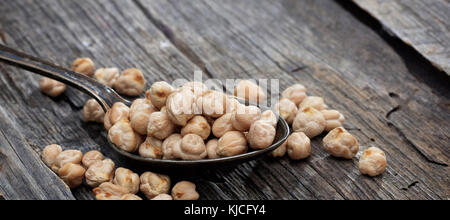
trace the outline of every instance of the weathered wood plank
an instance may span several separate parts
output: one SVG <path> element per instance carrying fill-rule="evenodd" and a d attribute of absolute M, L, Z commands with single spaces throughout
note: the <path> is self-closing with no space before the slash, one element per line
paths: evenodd
<path fill-rule="evenodd" d="M 397 1 L 381 0 L 352 0 L 358 5 L 380 21 L 388 31 L 397 36 L 406 43 L 413 47 L 429 60 L 438 68 L 446 72 L 450 75 L 450 2 L 446 0 L 423 1 L 419 0 L 401 0 Z"/>
<path fill-rule="evenodd" d="M 433 84 L 425 85 L 411 74 L 424 74 L 431 69 L 409 70 L 402 59 L 387 43 L 382 41 L 378 35 L 353 18 L 336 3 L 328 1 L 283 1 L 279 2 L 267 1 L 194 1 L 187 5 L 178 4 L 177 1 L 159 1 L 155 2 L 137 1 L 148 17 L 160 26 L 162 31 L 181 47 L 190 48 L 190 53 L 198 56 L 213 76 L 234 75 L 252 78 L 279 78 L 283 87 L 298 81 L 308 86 L 311 94 L 325 97 L 330 106 L 343 111 L 348 119 L 347 128 L 355 128 L 352 132 L 359 136 L 363 149 L 373 145 L 383 148 L 388 154 L 391 161 L 388 173 L 383 178 L 371 179 L 360 176 L 355 168 L 357 161 L 338 161 L 331 158 L 322 150 L 320 140 L 313 141 L 315 153 L 305 166 L 312 168 L 316 176 L 322 176 L 343 198 L 448 198 L 448 183 L 442 185 L 441 178 L 448 179 L 448 135 L 446 131 L 449 126 L 448 106 L 443 106 L 442 102 L 448 102 L 448 97 L 434 94 L 436 90 L 445 94 L 449 88 L 435 89 L 438 80 L 434 80 Z M 286 170 L 296 175 L 304 174 L 306 169 L 301 169 L 299 163 L 289 163 Z M 418 184 L 407 192 L 401 189 L 411 184 L 417 178 L 424 184 Z M 402 108 L 387 118 L 386 114 L 402 103 Z M 400 95 L 399 101 L 390 97 L 389 92 Z M 428 133 L 418 136 L 416 128 Z M 308 188 L 313 185 L 305 184 L 300 177 L 298 181 Z M 411 91 L 415 91 L 418 87 L 422 88 L 411 97 Z M 407 99 L 410 103 L 403 106 L 402 99 Z M 314 197 L 318 190 L 311 190 Z"/>
<path fill-rule="evenodd" d="M 332 1 L 191 1 L 188 5 L 175 1 L 33 1 L 0 2 L 0 29 L 7 37 L 6 44 L 68 66 L 75 57 L 90 56 L 101 66 L 136 67 L 143 69 L 149 81 L 165 80 L 170 81 L 179 77 L 191 77 L 193 70 L 202 69 L 214 78 L 279 78 L 283 89 L 294 82 L 307 84 L 311 94 L 324 96 L 331 107 L 342 110 L 348 119 L 346 125 L 359 139 L 363 148 L 374 145 L 386 150 L 390 163 L 387 173 L 374 179 L 361 176 L 357 170 L 357 160 L 343 161 L 329 157 L 321 148 L 320 138 L 313 141 L 313 156 L 305 161 L 293 162 L 285 158 L 280 160 L 269 158 L 241 165 L 236 168 L 203 172 L 191 174 L 173 173 L 174 181 L 187 178 L 196 182 L 203 199 L 424 199 L 449 198 L 448 165 L 448 157 L 449 89 L 433 77 L 422 80 L 423 75 L 433 72 L 418 60 L 404 61 L 386 42 Z M 59 143 L 68 148 L 76 148 L 85 151 L 99 149 L 118 164 L 141 172 L 147 168 L 133 166 L 106 148 L 106 138 L 101 125 L 85 124 L 80 120 L 80 105 L 84 100 L 75 93 L 68 93 L 60 99 L 50 99 L 38 92 L 37 77 L 28 73 L 0 65 L 0 79 L 2 108 L 29 144 L 23 145 L 29 149 L 40 149 L 49 143 Z M 72 192 L 79 199 L 93 199 L 90 188 L 84 186 Z M 418 63 L 419 68 L 408 69 L 411 63 Z M 421 128 L 425 135 L 417 135 L 415 128 Z M 12 144 L 12 150 L 23 146 L 19 143 Z M 387 116 L 398 105 L 403 107 Z M 10 182 L 4 185 L 18 184 Z"/>

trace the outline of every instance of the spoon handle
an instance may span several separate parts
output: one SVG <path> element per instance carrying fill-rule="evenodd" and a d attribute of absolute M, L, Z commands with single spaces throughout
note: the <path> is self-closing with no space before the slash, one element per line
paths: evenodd
<path fill-rule="evenodd" d="M 0 61 L 10 65 L 18 67 L 43 76 L 51 78 L 71 86 L 87 94 L 96 99 L 105 111 L 109 109 L 115 102 L 122 102 L 127 105 L 131 105 L 131 102 L 123 98 L 112 89 L 109 87 L 100 83 L 94 79 L 80 73 L 61 67 L 57 65 L 15 50 L 0 44 Z"/>

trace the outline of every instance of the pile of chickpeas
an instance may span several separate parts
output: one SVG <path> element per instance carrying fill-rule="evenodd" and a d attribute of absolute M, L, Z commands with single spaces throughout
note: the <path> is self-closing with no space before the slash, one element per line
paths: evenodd
<path fill-rule="evenodd" d="M 235 88 L 233 97 L 222 92 L 210 90 L 202 82 L 189 82 L 176 89 L 166 82 L 155 82 L 145 94 L 145 98 L 136 99 L 130 107 L 122 103 L 115 103 L 106 114 L 94 99 L 89 99 L 83 109 L 84 121 L 102 123 L 107 131 L 109 141 L 121 150 L 132 153 L 136 153 L 145 158 L 169 160 L 200 160 L 234 156 L 246 153 L 250 150 L 260 150 L 271 146 L 275 139 L 278 115 L 288 122 L 293 132 L 280 147 L 270 154 L 274 157 L 282 157 L 286 154 L 293 160 L 301 160 L 309 157 L 311 153 L 310 141 L 324 132 L 328 132 L 323 141 L 323 148 L 333 156 L 348 159 L 354 158 L 359 151 L 359 145 L 356 138 L 343 128 L 345 117 L 338 111 L 329 109 L 321 97 L 307 96 L 305 87 L 298 83 L 284 90 L 274 109 L 263 112 L 257 106 L 247 106 L 238 102 L 236 97 L 255 103 L 261 103 L 265 96 L 263 90 L 251 81 L 243 80 Z M 48 165 L 70 186 L 76 186 L 86 171 L 86 184 L 93 186 L 97 199 L 105 199 L 105 195 L 113 195 L 113 199 L 134 198 L 138 188 L 150 199 L 157 198 L 162 199 L 169 198 L 168 191 L 171 184 L 167 176 L 145 172 L 140 179 L 140 187 L 124 185 L 113 179 L 114 162 L 103 158 L 99 152 L 85 154 L 95 157 L 97 164 L 92 169 L 87 164 L 79 165 L 77 161 L 68 162 L 66 168 L 64 161 Z M 95 65 L 90 58 L 81 58 L 74 61 L 72 69 L 85 75 L 92 76 L 100 82 L 115 89 L 119 94 L 136 97 L 144 94 L 146 82 L 142 72 L 134 68 L 124 70 L 121 75 L 118 68 L 102 68 L 95 71 Z M 386 170 L 386 156 L 379 148 L 373 147 L 363 152 L 360 158 L 359 167 L 361 173 L 373 176 L 381 175 Z M 43 78 L 40 83 L 41 91 L 53 98 L 65 92 L 66 85 L 48 78 Z M 184 190 L 189 192 L 189 196 L 180 196 L 176 198 L 195 198 L 195 184 L 183 182 L 172 190 L 172 197 L 175 191 Z M 114 175 L 123 177 L 139 180 L 138 176 L 127 169 L 119 168 Z M 81 159 L 81 152 L 71 153 Z M 72 175 L 78 178 L 68 178 Z"/>

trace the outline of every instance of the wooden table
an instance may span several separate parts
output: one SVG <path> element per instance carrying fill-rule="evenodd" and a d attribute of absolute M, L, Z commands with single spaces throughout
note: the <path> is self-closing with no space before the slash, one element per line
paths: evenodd
<path fill-rule="evenodd" d="M 279 78 L 282 89 L 296 82 L 307 86 L 310 94 L 324 97 L 331 108 L 341 110 L 347 118 L 345 127 L 358 138 L 362 150 L 372 146 L 380 147 L 388 156 L 388 169 L 382 176 L 372 178 L 361 175 L 357 169 L 358 159 L 342 160 L 331 157 L 321 147 L 321 137 L 312 140 L 312 157 L 303 161 L 292 161 L 287 158 L 275 159 L 267 157 L 233 168 L 203 171 L 187 175 L 172 173 L 173 180 L 186 179 L 195 181 L 202 199 L 450 199 L 449 163 L 450 145 L 450 90 L 448 73 L 449 55 L 449 2 L 444 0 L 433 0 L 433 16 L 443 19 L 432 28 L 444 29 L 443 34 L 434 38 L 444 46 L 438 55 L 429 56 L 412 41 L 405 40 L 402 30 L 396 31 L 395 19 L 385 19 L 385 13 L 375 13 L 363 3 L 373 5 L 381 1 L 355 1 L 308 0 L 192 1 L 159 0 L 145 1 L 102 0 L 96 1 L 19 0 L 15 1 L 0 1 L 0 39 L 4 44 L 66 66 L 70 65 L 75 58 L 83 56 L 91 57 L 99 67 L 136 67 L 143 70 L 149 82 L 162 80 L 171 81 L 177 78 L 191 78 L 195 70 L 202 70 L 209 78 Z M 37 75 L 0 64 L 0 197 L 7 199 L 94 199 L 91 189 L 87 185 L 71 191 L 40 160 L 40 152 L 44 146 L 54 143 L 84 151 L 95 149 L 100 150 L 117 164 L 140 172 L 151 168 L 134 166 L 107 148 L 106 136 L 102 125 L 84 123 L 81 118 L 81 110 L 87 97 L 70 88 L 61 98 L 53 99 L 40 93 Z M 407 15 L 423 18 L 418 10 Z M 421 33 L 420 40 L 426 40 L 426 33 Z M 434 36 L 434 29 L 429 28 L 427 33 Z M 390 27 L 395 34 L 386 31 L 386 26 Z"/>

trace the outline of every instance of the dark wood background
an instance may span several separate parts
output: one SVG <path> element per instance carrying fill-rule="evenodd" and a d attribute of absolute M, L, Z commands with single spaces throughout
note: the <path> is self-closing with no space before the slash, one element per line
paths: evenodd
<path fill-rule="evenodd" d="M 342 160 L 331 157 L 321 148 L 321 136 L 312 141 L 312 156 L 304 161 L 264 158 L 234 168 L 198 171 L 189 175 L 171 172 L 173 180 L 186 179 L 196 182 L 201 199 L 449 199 L 450 91 L 448 72 L 449 56 L 449 1 L 436 0 L 432 11 L 443 20 L 425 31 L 445 48 L 432 58 L 423 50 L 399 31 L 387 31 L 386 27 L 397 28 L 398 19 L 385 19 L 382 13 L 371 12 L 376 1 L 288 0 L 213 1 L 201 0 L 188 1 L 162 0 L 102 0 L 96 1 L 18 0 L 13 1 L 0 1 L 0 40 L 4 44 L 68 67 L 75 58 L 83 56 L 91 57 L 98 67 L 141 68 L 149 82 L 192 77 L 194 70 L 202 70 L 211 78 L 280 78 L 281 90 L 296 82 L 308 86 L 310 95 L 323 96 L 331 108 L 341 110 L 347 118 L 345 127 L 358 138 L 362 150 L 372 146 L 380 147 L 387 153 L 388 169 L 382 176 L 371 178 L 361 175 L 357 168 L 358 159 Z M 153 168 L 134 166 L 107 148 L 106 136 L 101 125 L 83 123 L 80 112 L 88 97 L 70 88 L 61 98 L 52 99 L 40 93 L 38 84 L 39 76 L 0 64 L 0 197 L 7 199 L 94 199 L 93 194 L 87 185 L 71 191 L 41 161 L 39 155 L 44 146 L 54 143 L 84 151 L 99 149 L 119 165 L 141 172 Z M 428 5 L 413 4 L 407 11 L 419 18 L 426 18 L 419 13 Z M 421 42 L 427 39 L 426 33 L 420 35 Z"/>

